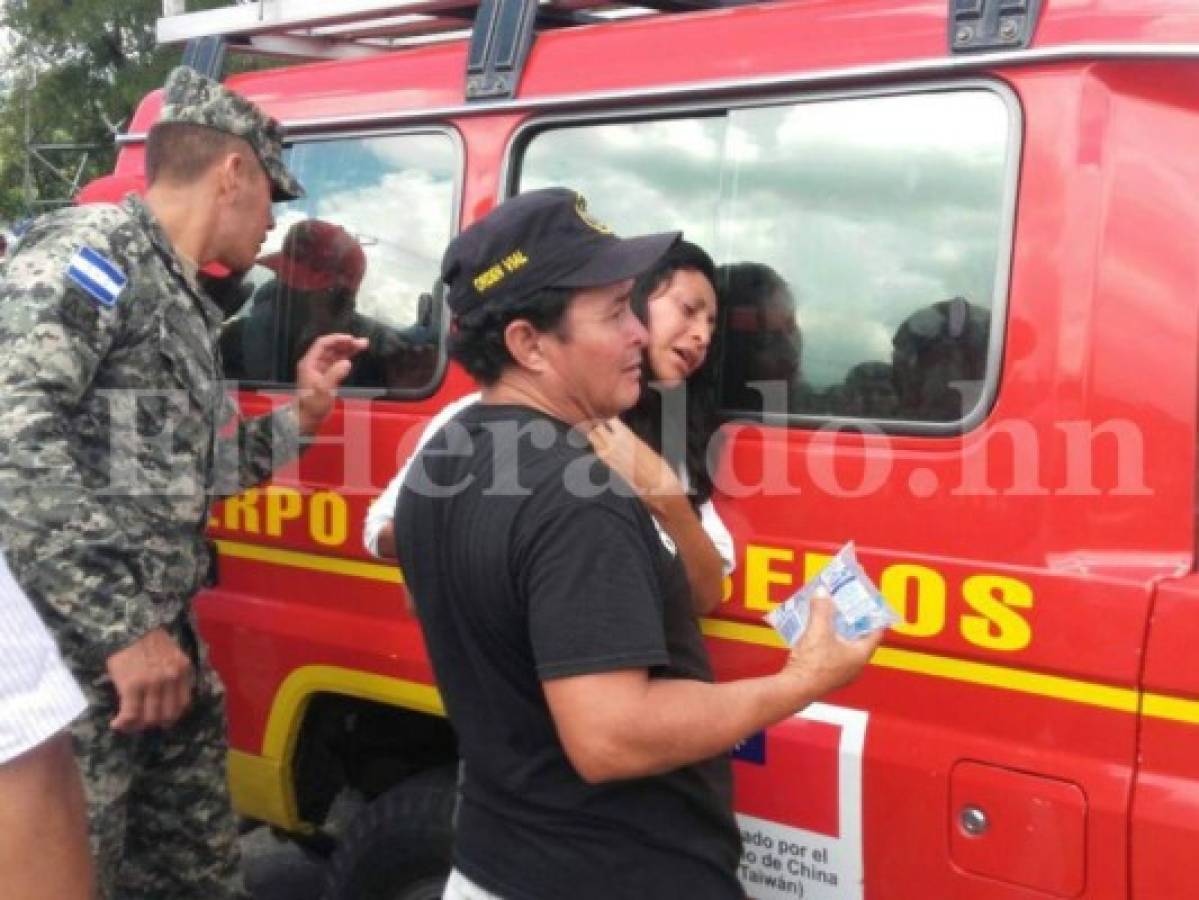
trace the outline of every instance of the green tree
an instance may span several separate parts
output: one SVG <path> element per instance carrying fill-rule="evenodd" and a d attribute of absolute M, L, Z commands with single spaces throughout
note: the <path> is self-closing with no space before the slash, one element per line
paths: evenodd
<path fill-rule="evenodd" d="M 0 25 L 8 29 L 9 48 L 0 64 L 0 89 L 7 91 L 0 109 L 0 219 L 42 212 L 52 200 L 66 198 L 82 155 L 49 150 L 41 154 L 62 173 L 36 162 L 32 165 L 34 204 L 28 204 L 25 194 L 26 132 L 34 144 L 92 144 L 80 184 L 113 168 L 116 151 L 114 138 L 147 92 L 161 85 L 167 72 L 182 59 L 180 47 L 157 47 L 154 24 L 162 9 L 161 0 L 0 0 Z M 229 0 L 189 0 L 188 11 L 228 5 Z"/>

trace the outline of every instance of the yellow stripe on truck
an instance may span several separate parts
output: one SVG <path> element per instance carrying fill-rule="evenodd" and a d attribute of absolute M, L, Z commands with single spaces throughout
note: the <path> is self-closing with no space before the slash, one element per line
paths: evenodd
<path fill-rule="evenodd" d="M 1145 693 L 1143 697 L 1143 707 L 1142 712 L 1146 716 L 1191 724 L 1199 724 L 1199 701 L 1191 700 L 1169 696 L 1150 693 Z"/>
<path fill-rule="evenodd" d="M 1009 690 L 1131 713 L 1137 712 L 1141 697 L 1138 691 L 995 665 L 968 661 L 896 648 L 882 647 L 874 655 L 871 665 L 968 683 Z M 780 648 L 786 646 L 780 636 L 771 628 L 705 618 L 702 622 L 703 634 L 716 638 Z"/>
<path fill-rule="evenodd" d="M 1199 701 L 1034 672 L 1022 669 L 882 646 L 871 663 L 884 668 L 1018 692 L 1118 711 L 1189 724 L 1199 724 Z M 256 544 L 220 540 L 216 542 L 222 555 L 280 566 L 343 575 L 394 584 L 404 583 L 399 568 L 391 564 L 373 563 L 268 547 Z M 714 638 L 781 649 L 785 646 L 778 634 L 768 627 L 717 619 L 703 619 L 703 633 Z M 358 673 L 363 678 L 379 677 Z"/>
<path fill-rule="evenodd" d="M 403 583 L 402 573 L 397 565 L 373 563 L 268 547 L 256 544 L 218 540 L 216 544 L 221 554 L 229 557 L 251 560 L 280 566 L 374 580 L 398 585 Z"/>

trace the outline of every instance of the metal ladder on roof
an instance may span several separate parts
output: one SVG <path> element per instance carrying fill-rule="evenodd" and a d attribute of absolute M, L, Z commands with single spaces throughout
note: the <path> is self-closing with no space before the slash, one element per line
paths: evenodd
<path fill-rule="evenodd" d="M 214 77 L 220 77 L 226 52 L 305 61 L 362 58 L 429 43 L 470 37 L 465 90 L 466 100 L 494 100 L 514 97 L 536 30 L 602 23 L 626 18 L 745 5 L 762 0 L 490 0 L 241 0 L 234 5 L 187 13 L 185 0 L 163 0 L 163 14 L 156 23 L 159 44 L 186 43 L 184 63 Z"/>

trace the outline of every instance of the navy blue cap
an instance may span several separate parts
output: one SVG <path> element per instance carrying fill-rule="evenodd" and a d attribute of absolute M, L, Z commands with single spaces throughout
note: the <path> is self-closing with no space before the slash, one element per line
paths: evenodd
<path fill-rule="evenodd" d="M 567 188 L 548 188 L 527 192 L 507 200 L 458 235 L 449 245 L 442 261 L 442 279 L 448 287 L 447 302 L 454 314 L 464 313 L 496 300 L 519 299 L 548 287 L 579 288 L 597 287 L 633 278 L 648 269 L 682 236 L 679 231 L 628 238 L 620 238 L 588 212 L 584 197 Z"/>

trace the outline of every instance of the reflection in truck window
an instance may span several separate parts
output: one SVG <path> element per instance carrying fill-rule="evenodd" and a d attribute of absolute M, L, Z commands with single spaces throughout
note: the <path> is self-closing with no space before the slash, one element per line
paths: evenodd
<path fill-rule="evenodd" d="M 779 322 L 779 310 L 766 311 L 751 281 L 742 282 L 751 295 L 739 299 L 727 284 L 721 292 L 729 342 L 722 361 L 722 407 L 730 415 L 752 418 L 764 412 L 905 422 L 955 422 L 970 416 L 984 394 L 985 374 L 998 368 L 989 355 L 992 320 L 1002 283 L 1005 216 L 1013 188 L 1009 175 L 1014 117 L 1001 94 L 979 87 L 867 96 L 825 97 L 648 121 L 551 124 L 530 134 L 519 161 L 520 190 L 561 182 L 587 193 L 597 214 L 620 233 L 681 227 L 688 236 L 710 247 L 727 272 L 744 265 L 743 280 L 756 266 L 785 283 L 789 322 Z M 921 343 L 922 329 L 939 329 L 937 341 Z"/>
<path fill-rule="evenodd" d="M 569 186 L 588 198 L 590 210 L 618 234 L 637 234 L 683 229 L 685 238 L 707 249 L 720 262 L 716 230 L 720 197 L 718 187 L 727 121 L 724 114 L 649 121 L 569 125 L 537 132 L 525 147 L 520 166 L 519 190 L 523 191 L 558 185 Z"/>
<path fill-rule="evenodd" d="M 761 263 L 743 262 L 721 267 L 719 271 L 720 307 L 725 324 L 724 350 L 721 369 L 721 403 L 724 408 L 741 412 L 787 412 L 790 400 L 803 390 L 802 373 L 803 340 L 795 307 L 795 300 L 789 285 L 774 269 Z"/>
<path fill-rule="evenodd" d="M 414 326 L 403 331 L 357 311 L 357 298 L 368 264 L 360 243 L 339 225 L 312 218 L 291 225 L 281 251 L 261 258 L 257 264 L 273 274 L 253 292 L 248 310 L 225 326 L 220 343 L 226 372 L 232 378 L 254 381 L 288 381 L 299 361 L 320 335 L 337 332 L 368 339 L 368 348 L 353 358 L 351 371 L 343 383 L 344 387 L 383 388 L 418 387 L 430 378 L 436 361 L 431 332 L 425 340 L 411 339 Z"/>
<path fill-rule="evenodd" d="M 224 327 L 221 342 L 226 378 L 246 382 L 293 383 L 298 359 L 317 336 L 337 330 L 368 338 L 370 348 L 355 359 L 346 387 L 393 391 L 420 390 L 432 383 L 440 353 L 437 309 L 427 292 L 437 277 L 440 253 L 452 230 L 457 159 L 453 144 L 445 134 L 418 133 L 309 142 L 291 149 L 289 163 L 307 189 L 308 196 L 276 209 L 278 225 L 269 237 L 258 264 L 245 276 L 240 289 L 246 300 Z"/>

